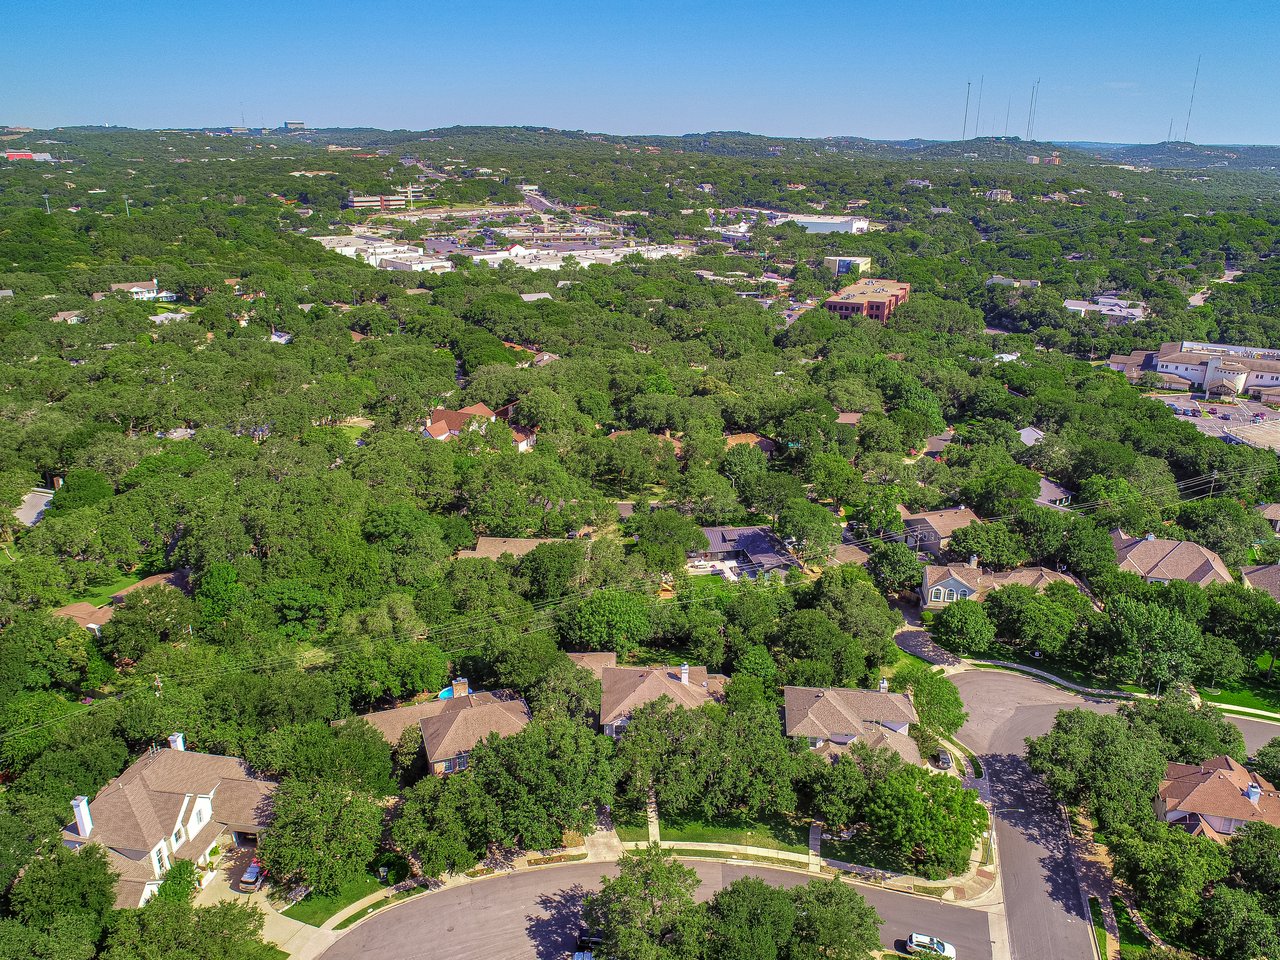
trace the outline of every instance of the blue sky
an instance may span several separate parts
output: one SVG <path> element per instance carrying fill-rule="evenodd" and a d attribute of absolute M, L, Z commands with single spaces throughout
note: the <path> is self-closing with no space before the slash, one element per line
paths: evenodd
<path fill-rule="evenodd" d="M 775 135 L 958 139 L 962 131 L 966 82 L 973 83 L 968 130 L 972 136 L 982 79 L 981 134 L 1004 133 L 1025 134 L 1031 84 L 1041 78 L 1036 138 L 1154 142 L 1184 128 L 1197 55 L 1204 56 L 1188 138 L 1204 143 L 1280 143 L 1280 112 L 1274 105 L 1280 70 L 1273 48 L 1280 35 L 1280 5 L 1249 0 L 1209 3 L 1180 0 L 1078 0 L 999 2 L 980 0 L 542 0 L 536 3 L 507 0 L 164 0 L 47 0 L 8 4 L 2 27 L 11 61 L 0 86 L 0 122 L 41 126 L 99 122 L 144 127 L 236 124 L 304 119 L 309 125 L 426 128 L 459 124 L 526 124 L 617 133 L 673 133 L 736 129 Z"/>

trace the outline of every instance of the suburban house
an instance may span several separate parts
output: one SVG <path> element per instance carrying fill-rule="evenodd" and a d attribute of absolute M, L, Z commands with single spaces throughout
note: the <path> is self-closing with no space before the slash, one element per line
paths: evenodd
<path fill-rule="evenodd" d="M 1229 756 L 1217 756 L 1200 765 L 1169 763 L 1154 802 L 1155 814 L 1160 820 L 1222 843 L 1247 822 L 1265 822 L 1280 829 L 1280 792 L 1259 775 L 1252 773 Z"/>
<path fill-rule="evenodd" d="M 185 568 L 179 570 L 148 576 L 124 588 L 112 596 L 108 603 L 100 607 L 84 601 L 72 603 L 51 611 L 52 616 L 70 618 L 96 635 L 113 616 L 115 607 L 123 603 L 128 595 L 136 591 L 162 585 L 189 592 L 189 569 Z"/>
<path fill-rule="evenodd" d="M 566 654 L 575 666 L 588 670 L 597 680 L 602 680 L 603 672 L 606 668 L 617 668 L 617 656 L 615 652 L 607 651 L 605 652 L 570 652 Z"/>
<path fill-rule="evenodd" d="M 106 785 L 92 800 L 80 795 L 71 802 L 75 820 L 62 831 L 63 844 L 75 850 L 92 843 L 105 848 L 111 869 L 120 876 L 116 884 L 116 908 L 137 908 L 153 896 L 174 859 L 187 860 L 204 867 L 213 848 L 220 845 L 252 846 L 270 821 L 275 782 L 254 776 L 246 764 L 239 759 L 186 751 L 183 733 L 170 735 L 167 748 L 155 748 Z"/>
<path fill-rule="evenodd" d="M 478 537 L 475 548 L 458 551 L 454 557 L 483 558 L 497 560 L 506 553 L 518 558 L 531 552 L 543 543 L 560 542 L 549 538 L 516 538 Z"/>
<path fill-rule="evenodd" d="M 1146 312 L 1146 305 L 1140 301 L 1131 301 L 1112 296 L 1099 296 L 1092 300 L 1065 299 L 1062 305 L 1068 311 L 1084 316 L 1094 312 L 1109 318 L 1113 322 L 1124 322 L 1144 319 Z"/>
<path fill-rule="evenodd" d="M 846 750 L 851 742 L 860 741 L 874 748 L 886 747 L 893 750 L 909 763 L 921 764 L 921 756 L 917 745 L 908 733 L 909 725 L 920 720 L 909 695 L 888 692 L 887 681 L 881 679 L 879 691 L 843 688 L 784 687 L 784 723 L 786 736 L 805 738 L 812 749 L 833 760 Z"/>
<path fill-rule="evenodd" d="M 422 733 L 423 749 L 432 775 L 441 776 L 466 769 L 470 752 L 479 743 L 492 734 L 504 737 L 520 733 L 531 720 L 531 714 L 525 701 L 510 690 L 471 693 L 466 679 L 456 679 L 452 685 L 449 694 L 426 704 L 419 721 Z"/>
<path fill-rule="evenodd" d="M 496 421 L 496 414 L 483 403 L 477 403 L 454 411 L 439 406 L 428 415 L 423 434 L 433 439 L 445 441 L 461 435 L 463 431 L 479 429 L 483 432 L 486 424 Z"/>
<path fill-rule="evenodd" d="M 154 278 L 148 281 L 129 283 L 111 284 L 108 292 L 96 292 L 91 295 L 93 300 L 98 301 L 105 299 L 113 293 L 122 292 L 128 293 L 132 299 L 140 301 L 156 301 L 171 302 L 177 300 L 177 294 L 161 289 L 158 284 L 158 280 Z"/>
<path fill-rule="evenodd" d="M 1053 508 L 1064 509 L 1070 504 L 1074 494 L 1068 489 L 1045 477 L 1040 477 L 1039 493 L 1034 502 L 1040 505 Z"/>
<path fill-rule="evenodd" d="M 1018 431 L 1019 440 L 1025 446 L 1029 447 L 1034 446 L 1043 440 L 1045 435 L 1044 432 L 1033 426 L 1027 426 Z"/>
<path fill-rule="evenodd" d="M 1244 585 L 1254 589 L 1258 589 L 1270 594 L 1275 600 L 1280 601 L 1280 564 L 1268 564 L 1241 567 L 1241 575 Z"/>
<path fill-rule="evenodd" d="M 706 703 L 721 700 L 727 679 L 724 675 L 708 674 L 706 667 L 683 664 L 679 667 L 659 666 L 631 668 L 625 667 L 603 667 L 601 671 L 602 695 L 600 722 L 602 732 L 616 738 L 624 732 L 634 711 L 645 704 L 667 697 L 679 708 L 694 709 Z"/>
<path fill-rule="evenodd" d="M 1232 583 L 1233 579 L 1227 567 L 1216 553 L 1194 542 L 1158 539 L 1151 533 L 1142 538 L 1131 537 L 1120 530 L 1113 530 L 1111 535 L 1119 569 L 1137 574 L 1150 583 L 1165 583 L 1171 580 L 1182 580 L 1204 586 L 1216 583 Z"/>
<path fill-rule="evenodd" d="M 1280 536 L 1280 503 L 1258 505 L 1256 508 L 1270 524 L 1275 532 Z"/>
<path fill-rule="evenodd" d="M 1018 288 L 1037 288 L 1041 286 L 1041 281 L 1033 279 L 1016 279 L 996 274 L 987 280 L 985 285 L 988 286 L 996 285 L 1001 286 L 1008 286 Z"/>
<path fill-rule="evenodd" d="M 718 526 L 701 528 L 709 543 L 705 550 L 690 553 L 690 559 L 706 561 L 732 561 L 747 568 L 740 573 L 750 576 L 756 576 L 795 565 L 796 561 L 790 556 L 769 527 L 765 526 L 733 527 Z"/>
<path fill-rule="evenodd" d="M 760 450 L 767 456 L 771 456 L 776 450 L 776 444 L 771 440 L 754 433 L 738 433 L 726 435 L 725 440 L 726 449 L 745 444 L 753 446 Z"/>
<path fill-rule="evenodd" d="M 992 591 L 1011 584 L 1020 584 L 1041 592 L 1049 583 L 1064 582 L 1079 586 L 1072 577 L 1044 567 L 1031 567 L 995 572 L 978 567 L 976 561 L 943 565 L 927 565 L 923 572 L 919 597 L 921 606 L 930 609 L 942 608 L 958 599 L 971 599 L 979 602 Z"/>
<path fill-rule="evenodd" d="M 963 505 L 956 507 L 913 514 L 900 504 L 898 509 L 904 523 L 904 531 L 895 537 L 896 542 L 903 542 L 915 549 L 939 558 L 948 547 L 952 536 L 957 530 L 982 521 L 972 510 Z"/>

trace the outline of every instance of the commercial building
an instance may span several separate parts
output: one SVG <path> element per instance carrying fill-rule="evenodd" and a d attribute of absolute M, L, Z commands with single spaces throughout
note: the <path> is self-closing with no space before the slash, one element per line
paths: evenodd
<path fill-rule="evenodd" d="M 860 256 L 830 256 L 823 259 L 823 265 L 836 276 L 840 276 L 851 273 L 856 277 L 872 269 L 872 258 Z"/>
<path fill-rule="evenodd" d="M 284 124 L 284 129 L 292 131 L 300 131 L 306 129 L 306 125 L 303 121 L 287 120 Z"/>
<path fill-rule="evenodd" d="M 792 222 L 802 227 L 809 233 L 843 233 L 860 234 L 867 233 L 870 228 L 869 218 L 858 216 L 822 215 L 812 214 L 771 214 L 770 219 L 777 224 Z"/>
<path fill-rule="evenodd" d="M 842 289 L 835 295 L 827 299 L 823 305 L 827 310 L 843 317 L 863 315 L 884 323 L 896 308 L 908 300 L 911 285 L 890 280 L 873 278 L 864 278 Z"/>
<path fill-rule="evenodd" d="M 1145 374 L 1154 373 L 1167 388 L 1203 391 L 1208 397 L 1232 397 L 1243 393 L 1265 398 L 1280 387 L 1280 350 L 1221 344 L 1211 344 L 1192 341 L 1163 343 L 1157 351 L 1136 350 L 1127 355 L 1112 355 L 1108 362 L 1109 368 L 1123 373 L 1132 382 L 1137 382 Z"/>

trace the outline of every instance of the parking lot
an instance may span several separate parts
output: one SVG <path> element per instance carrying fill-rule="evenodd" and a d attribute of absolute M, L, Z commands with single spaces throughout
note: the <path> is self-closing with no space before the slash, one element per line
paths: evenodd
<path fill-rule="evenodd" d="M 1221 438 L 1230 442 L 1248 442 L 1255 445 L 1272 445 L 1256 441 L 1274 435 L 1280 440 L 1280 412 L 1256 401 L 1240 399 L 1231 399 L 1211 402 L 1197 399 L 1189 394 L 1157 394 L 1151 396 L 1170 407 L 1178 418 L 1190 423 L 1204 434 Z"/>

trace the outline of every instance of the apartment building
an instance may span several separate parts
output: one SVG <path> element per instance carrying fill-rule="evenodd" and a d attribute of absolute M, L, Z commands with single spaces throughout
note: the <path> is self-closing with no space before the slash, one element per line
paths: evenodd
<path fill-rule="evenodd" d="M 909 300 L 910 285 L 890 280 L 874 278 L 864 278 L 842 289 L 823 304 L 826 309 L 842 317 L 864 315 L 884 323 L 897 307 Z"/>

